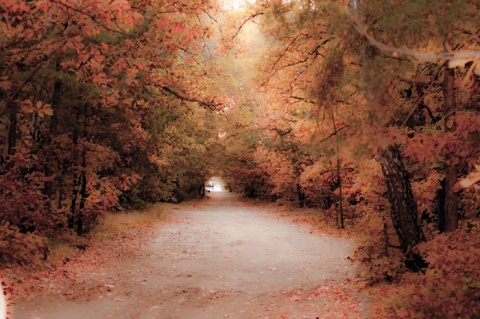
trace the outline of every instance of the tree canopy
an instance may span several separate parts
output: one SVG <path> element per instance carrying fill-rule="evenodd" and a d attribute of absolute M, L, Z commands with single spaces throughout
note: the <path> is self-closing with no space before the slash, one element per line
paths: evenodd
<path fill-rule="evenodd" d="M 357 258 L 371 264 L 367 275 L 372 281 L 389 280 L 405 270 L 429 269 L 438 287 L 452 260 L 439 262 L 440 251 L 449 243 L 472 242 L 470 255 L 480 257 L 479 217 L 480 93 L 479 0 L 423 1 L 360 1 L 274 0 L 244 1 L 241 7 L 222 1 L 102 0 L 4 0 L 0 4 L 0 242 L 1 260 L 27 262 L 33 255 L 42 256 L 48 252 L 48 241 L 69 232 L 87 234 L 105 212 L 140 207 L 156 201 L 176 202 L 203 195 L 206 180 L 219 175 L 230 189 L 254 198 L 309 207 L 332 219 L 341 228 L 364 224 L 368 233 Z M 478 273 L 464 265 L 465 305 L 478 297 Z M 474 318 L 480 310 L 474 307 L 461 316 Z M 456 311 L 446 306 L 439 311 Z"/>

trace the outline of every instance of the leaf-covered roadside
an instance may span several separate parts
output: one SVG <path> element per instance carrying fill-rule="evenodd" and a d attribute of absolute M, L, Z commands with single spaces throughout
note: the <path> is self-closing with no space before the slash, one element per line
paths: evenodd
<path fill-rule="evenodd" d="M 286 205 L 263 204 L 265 208 L 275 212 L 278 220 L 305 226 L 310 233 L 320 236 L 331 236 L 351 239 L 359 243 L 355 254 L 348 258 L 355 262 L 361 262 L 357 277 L 352 278 L 344 282 L 330 281 L 322 283 L 317 290 L 326 298 L 332 298 L 336 294 L 343 296 L 345 307 L 353 309 L 346 314 L 345 318 L 356 318 L 357 314 L 370 319 L 395 318 L 466 318 L 475 319 L 480 315 L 480 270 L 477 266 L 480 255 L 480 235 L 474 232 L 460 231 L 442 234 L 434 239 L 417 247 L 418 251 L 428 261 L 428 266 L 419 273 L 410 272 L 403 262 L 403 257 L 399 250 L 390 246 L 395 244 L 394 234 L 386 235 L 382 219 L 353 224 L 349 223 L 346 229 L 338 229 L 333 221 L 332 216 L 321 215 L 314 209 L 301 209 Z M 354 304 L 358 301 L 354 295 L 361 295 L 367 302 L 359 313 Z M 339 315 L 326 318 L 344 318 Z"/>
<path fill-rule="evenodd" d="M 99 224 L 88 238 L 83 237 L 71 241 L 75 249 L 73 253 L 69 250 L 67 256 L 62 249 L 63 254 L 52 260 L 48 259 L 44 264 L 26 268 L 22 266 L 10 265 L 2 270 L 2 279 L 10 310 L 14 307 L 16 302 L 50 300 L 87 300 L 101 293 L 108 293 L 112 296 L 120 292 L 111 288 L 122 284 L 117 275 L 123 272 L 123 260 L 141 259 L 148 253 L 144 249 L 146 244 L 151 242 L 165 222 L 174 223 L 169 216 L 169 211 L 177 208 L 168 204 L 158 204 L 144 211 L 122 214 L 108 214 L 103 222 Z M 95 276 L 101 274 L 107 269 L 112 272 L 109 282 L 105 282 L 104 276 Z M 193 202 L 188 206 L 195 206 Z M 51 254 L 56 255 L 55 251 Z"/>
<path fill-rule="evenodd" d="M 68 262 L 43 270 L 29 271 L 18 269 L 7 269 L 7 289 L 10 299 L 21 304 L 46 304 L 59 302 L 65 304 L 69 301 L 84 303 L 107 299 L 111 302 L 125 303 L 140 298 L 141 302 L 151 306 L 172 303 L 171 307 L 175 308 L 191 306 L 195 309 L 212 306 L 224 310 L 223 306 L 226 302 L 236 304 L 234 308 L 239 311 L 225 311 L 225 317 L 243 318 L 241 310 L 246 309 L 261 319 L 266 315 L 272 318 L 290 318 L 299 314 L 310 314 L 314 317 L 323 315 L 327 318 L 361 318 L 366 306 L 361 302 L 364 298 L 359 291 L 363 281 L 349 276 L 345 278 L 345 271 L 326 264 L 317 265 L 325 269 L 333 279 L 308 282 L 308 287 L 299 288 L 294 281 L 286 286 L 281 282 L 276 283 L 282 289 L 272 289 L 257 295 L 249 293 L 250 289 L 255 292 L 255 287 L 245 286 L 246 292 L 240 293 L 233 289 L 227 289 L 215 291 L 201 288 L 204 284 L 208 287 L 203 276 L 189 273 L 189 269 L 171 267 L 173 262 L 181 262 L 186 251 L 175 251 L 171 245 L 162 245 L 153 250 L 151 245 L 162 231 L 166 223 L 174 228 L 176 232 L 164 234 L 175 238 L 161 240 L 177 241 L 182 230 L 182 238 L 198 234 L 200 238 L 211 237 L 211 234 L 188 233 L 189 226 L 194 222 L 191 218 L 177 219 L 168 213 L 160 218 L 137 221 L 127 215 L 120 218 L 114 223 L 119 227 L 113 228 L 111 222 L 92 238 L 85 250 Z M 162 282 L 163 273 L 154 265 L 164 258 L 170 278 L 163 279 L 174 283 L 174 287 Z M 193 239 L 192 243 L 182 244 L 183 247 L 192 247 L 190 262 L 198 263 L 202 256 L 191 246 L 199 240 Z M 186 209 L 194 215 L 196 208 L 203 206 L 206 202 L 199 202 L 172 208 Z M 199 243 L 197 247 L 212 246 L 222 244 L 229 248 L 229 241 L 216 237 L 214 243 Z M 269 224 L 281 223 L 274 214 L 265 213 Z M 256 218 L 263 221 L 258 207 L 251 207 Z M 265 269 L 242 270 L 254 273 L 255 278 L 263 278 L 257 274 Z M 232 277 L 223 280 L 237 281 L 237 269 L 231 273 Z M 197 229 L 205 232 L 205 227 L 200 223 Z M 306 266 L 297 264 L 294 269 L 301 269 Z M 217 278 L 218 274 L 213 271 L 210 278 Z M 294 227 L 292 233 L 295 237 L 298 228 Z M 294 265 L 293 253 L 289 258 Z M 247 299 L 248 305 L 240 304 Z M 325 256 L 316 256 L 320 261 Z M 149 282 L 159 280 L 159 284 Z M 175 225 L 184 225 L 178 229 Z M 336 259 L 333 253 L 330 258 Z M 332 241 L 332 248 L 336 247 Z"/>

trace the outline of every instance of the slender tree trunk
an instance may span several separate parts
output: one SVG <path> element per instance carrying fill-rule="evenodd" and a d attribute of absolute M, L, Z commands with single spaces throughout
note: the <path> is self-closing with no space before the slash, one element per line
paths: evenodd
<path fill-rule="evenodd" d="M 71 201 L 70 214 L 68 217 L 68 228 L 71 229 L 75 229 L 76 211 L 76 205 L 78 193 L 77 188 L 78 186 L 77 181 L 77 177 L 76 173 L 74 173 L 72 185 L 72 196 Z"/>
<path fill-rule="evenodd" d="M 456 161 L 453 154 L 446 154 L 446 162 L 444 190 L 445 199 L 443 207 L 443 211 L 440 211 L 440 220 L 444 221 L 444 229 L 439 230 L 449 232 L 457 230 L 458 225 L 458 198 L 453 188 L 457 181 L 457 170 Z M 445 132 L 454 132 L 457 125 L 455 121 L 456 102 L 454 82 L 455 74 L 454 70 L 445 65 L 444 73 L 443 92 L 444 101 L 443 110 L 445 118 Z"/>
<path fill-rule="evenodd" d="M 18 107 L 16 106 L 11 106 L 9 112 L 9 121 L 8 142 L 8 146 L 7 155 L 11 156 L 15 154 L 15 150 L 17 139 L 17 119 Z"/>
<path fill-rule="evenodd" d="M 89 195 L 87 189 L 87 169 L 86 152 L 86 148 L 85 144 L 82 145 L 81 162 L 80 187 L 80 199 L 79 208 L 77 216 L 77 221 L 76 230 L 78 235 L 84 234 L 85 230 L 84 223 L 85 213 L 84 213 L 86 201 Z M 88 104 L 85 102 L 83 110 L 83 128 L 82 137 L 88 137 L 87 128 L 87 120 Z"/>
<path fill-rule="evenodd" d="M 424 267 L 425 263 L 421 257 L 412 252 L 412 248 L 425 241 L 425 237 L 418 220 L 418 212 L 416 204 L 413 197 L 409 175 L 404 166 L 398 146 L 392 146 L 387 149 L 380 152 L 380 161 L 388 192 L 388 198 L 391 205 L 391 213 L 393 224 L 399 239 L 401 248 L 407 259 L 406 263 L 409 268 L 413 270 L 418 270 Z"/>
<path fill-rule="evenodd" d="M 79 179 L 77 170 L 78 170 L 77 158 L 78 146 L 78 131 L 75 129 L 73 133 L 72 141 L 73 143 L 72 169 L 73 170 L 72 183 L 72 194 L 71 200 L 70 215 L 68 218 L 68 229 L 75 229 L 76 219 L 76 210 L 78 193 Z"/>
<path fill-rule="evenodd" d="M 337 127 L 335 122 L 335 118 L 334 113 L 332 108 L 331 112 L 331 116 L 332 124 L 335 136 L 335 152 L 337 156 L 336 174 L 337 178 L 338 185 L 339 191 L 339 201 L 337 211 L 337 227 L 343 230 L 344 226 L 344 222 L 343 201 L 342 183 L 341 172 L 341 162 L 339 153 L 340 145 Z"/>
<path fill-rule="evenodd" d="M 297 194 L 299 203 L 299 207 L 301 208 L 305 207 L 305 195 L 302 191 L 301 185 L 298 182 L 296 185 L 297 190 Z"/>
<path fill-rule="evenodd" d="M 385 219 L 385 217 L 382 217 L 383 228 L 384 244 L 384 255 L 387 257 L 389 257 L 389 245 L 390 247 L 389 240 L 388 231 L 387 222 Z"/>
<path fill-rule="evenodd" d="M 337 213 L 337 227 L 341 229 L 345 228 L 344 227 L 344 221 L 343 200 L 343 196 L 341 170 L 341 162 L 340 158 L 337 158 L 337 174 L 339 193 L 339 205 Z"/>
<path fill-rule="evenodd" d="M 48 136 L 48 143 L 50 143 L 55 137 L 57 133 L 58 119 L 58 115 L 56 110 L 58 109 L 60 100 L 60 96 L 61 82 L 55 81 L 53 88 L 51 103 L 53 110 L 53 114 L 50 119 L 50 122 Z M 45 183 L 45 194 L 51 201 L 55 194 L 54 184 L 52 180 Z M 45 173 L 46 177 L 51 177 L 54 173 L 52 166 L 47 164 L 45 168 Z"/>
<path fill-rule="evenodd" d="M 87 186 L 86 163 L 86 152 L 85 147 L 82 152 L 82 169 L 81 178 L 80 201 L 79 208 L 77 216 L 77 220 L 76 231 L 78 235 L 80 235 L 84 234 L 84 211 L 86 200 L 88 196 L 87 190 Z"/>

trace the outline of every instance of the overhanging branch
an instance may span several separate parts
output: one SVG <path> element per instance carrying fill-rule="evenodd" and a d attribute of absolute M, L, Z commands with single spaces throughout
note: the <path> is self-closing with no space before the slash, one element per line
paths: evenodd
<path fill-rule="evenodd" d="M 187 102 L 197 103 L 202 106 L 213 111 L 216 111 L 223 104 L 219 103 L 202 101 L 198 99 L 185 96 L 170 88 L 165 86 L 160 86 L 161 89 L 177 98 L 182 101 Z"/>
<path fill-rule="evenodd" d="M 63 6 L 66 8 L 86 16 L 92 20 L 94 22 L 103 28 L 109 31 L 117 33 L 128 36 L 132 36 L 132 34 L 130 34 L 122 30 L 118 30 L 114 29 L 99 21 L 94 15 L 84 11 L 83 10 L 78 8 L 62 2 L 62 1 L 51 0 L 52 3 L 55 3 Z M 118 28 L 118 23 L 115 17 L 115 23 Z"/>
<path fill-rule="evenodd" d="M 346 128 L 351 127 L 348 125 L 346 125 L 342 127 L 337 129 L 333 132 L 318 142 L 317 144 L 321 144 L 333 137 L 337 135 L 339 133 Z"/>
<path fill-rule="evenodd" d="M 251 16 L 244 20 L 240 26 L 237 30 L 233 38 L 236 38 L 241 30 L 245 25 L 248 21 L 252 20 L 256 17 L 264 14 L 263 12 L 259 12 L 259 13 L 252 14 Z"/>
<path fill-rule="evenodd" d="M 480 51 L 476 50 L 467 50 L 451 51 L 442 53 L 428 52 L 421 52 L 405 48 L 400 48 L 388 45 L 379 41 L 372 35 L 368 31 L 368 26 L 364 25 L 360 19 L 350 12 L 347 12 L 346 15 L 353 24 L 356 31 L 368 40 L 370 44 L 382 51 L 410 56 L 419 62 L 432 62 L 440 60 L 445 61 L 449 61 L 451 67 L 459 65 L 463 63 L 463 66 L 467 62 L 480 60 Z"/>

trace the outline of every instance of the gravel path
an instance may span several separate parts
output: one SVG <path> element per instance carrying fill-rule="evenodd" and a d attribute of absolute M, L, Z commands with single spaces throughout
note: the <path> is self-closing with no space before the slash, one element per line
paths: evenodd
<path fill-rule="evenodd" d="M 358 284 L 355 279 L 356 267 L 346 258 L 353 253 L 352 242 L 342 239 L 310 234 L 305 227 L 280 220 L 273 213 L 243 204 L 235 195 L 224 193 L 212 193 L 206 203 L 195 209 L 175 211 L 166 224 L 156 228 L 154 233 L 137 246 L 129 244 L 127 252 L 121 241 L 109 249 L 122 251 L 107 260 L 101 260 L 101 248 L 85 253 L 81 260 L 66 264 L 64 272 L 71 282 L 68 289 L 59 282 L 43 282 L 49 292 L 49 298 L 36 297 L 33 301 L 16 302 L 13 319 L 82 319 L 87 318 L 148 319 L 259 318 L 364 318 L 364 302 L 356 291 Z"/>

